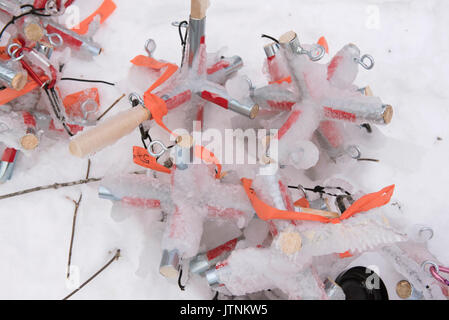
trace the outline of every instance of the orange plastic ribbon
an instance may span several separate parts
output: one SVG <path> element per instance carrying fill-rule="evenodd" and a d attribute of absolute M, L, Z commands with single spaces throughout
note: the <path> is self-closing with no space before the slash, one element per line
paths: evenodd
<path fill-rule="evenodd" d="M 83 35 L 87 33 L 89 29 L 89 26 L 94 19 L 97 15 L 100 15 L 100 24 L 103 24 L 110 15 L 114 12 L 117 7 L 115 3 L 111 0 L 105 0 L 99 8 L 92 14 L 80 23 L 79 28 L 74 28 L 71 30 L 81 35 Z"/>
<path fill-rule="evenodd" d="M 170 133 L 176 136 L 176 133 L 172 132 L 163 122 L 163 117 L 168 114 L 168 110 L 165 101 L 161 98 L 153 93 L 151 92 L 161 85 L 171 77 L 178 69 L 177 65 L 165 62 L 161 62 L 151 57 L 140 55 L 130 61 L 135 65 L 149 68 L 156 71 L 160 71 L 165 68 L 166 68 L 164 72 L 151 86 L 144 94 L 144 102 L 146 107 L 150 110 L 152 118 L 157 124 Z M 222 167 L 215 155 L 206 148 L 196 144 L 194 152 L 195 156 L 206 162 L 215 164 L 217 168 L 217 172 L 216 177 L 217 179 L 221 178 Z"/>
<path fill-rule="evenodd" d="M 100 101 L 98 89 L 94 87 L 68 95 L 64 98 L 63 102 L 64 108 L 65 106 L 66 114 L 70 117 L 84 117 L 83 112 L 81 109 L 81 104 L 89 99 L 94 100 L 97 104 L 97 109 L 91 111 L 94 112 L 98 111 L 99 105 L 100 105 Z"/>
<path fill-rule="evenodd" d="M 215 177 L 216 179 L 220 179 L 221 178 L 222 166 L 219 161 L 213 153 L 203 146 L 199 145 L 195 145 L 195 156 L 200 159 L 201 159 L 206 162 L 215 164 L 217 168 L 217 172 Z"/>
<path fill-rule="evenodd" d="M 133 149 L 133 160 L 137 165 L 157 171 L 165 173 L 169 173 L 172 171 L 171 170 L 162 165 L 158 164 L 156 158 L 150 155 L 148 151 L 144 148 L 136 146 L 134 146 Z"/>
<path fill-rule="evenodd" d="M 18 91 L 14 89 L 10 88 L 6 88 L 6 89 L 0 91 L 0 105 L 3 105 L 17 98 L 26 94 L 39 87 L 37 83 L 33 80 L 29 80 L 28 82 L 22 90 Z M 42 82 L 48 81 L 48 77 L 44 76 L 40 78 Z"/>
<path fill-rule="evenodd" d="M 325 50 L 326 53 L 329 53 L 329 49 L 327 41 L 323 35 L 322 38 L 321 36 L 317 43 L 322 46 Z"/>
<path fill-rule="evenodd" d="M 178 67 L 174 64 L 161 62 L 151 57 L 140 55 L 131 60 L 134 65 L 141 66 L 149 68 L 153 70 L 159 71 L 166 67 L 166 69 L 161 77 L 156 80 L 149 89 L 145 92 L 144 97 L 145 106 L 150 110 L 152 118 L 154 119 L 156 123 L 170 133 L 176 135 L 163 123 L 163 118 L 168 112 L 167 107 L 165 101 L 156 95 L 151 92 L 158 87 L 166 81 L 177 71 Z"/>
<path fill-rule="evenodd" d="M 259 218 L 266 221 L 269 220 L 295 220 L 316 221 L 324 223 L 330 223 L 337 224 L 344 220 L 349 218 L 358 213 L 367 211 L 387 204 L 390 200 L 393 194 L 395 186 L 393 185 L 387 187 L 377 192 L 365 195 L 353 203 L 353 205 L 346 210 L 340 217 L 332 219 L 316 215 L 299 212 L 280 210 L 270 206 L 257 197 L 255 191 L 251 188 L 252 180 L 243 178 L 242 180 L 243 186 L 251 203 Z"/>

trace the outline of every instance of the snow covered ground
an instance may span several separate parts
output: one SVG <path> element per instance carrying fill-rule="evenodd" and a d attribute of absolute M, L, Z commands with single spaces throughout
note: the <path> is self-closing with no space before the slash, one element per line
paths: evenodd
<path fill-rule="evenodd" d="M 365 163 L 350 175 L 366 190 L 374 191 L 392 183 L 397 185 L 395 195 L 410 221 L 431 226 L 436 234 L 429 244 L 430 249 L 445 265 L 449 265 L 449 253 L 446 249 L 449 240 L 446 195 L 449 172 L 447 168 L 449 137 L 449 62 L 449 23 L 445 14 L 449 11 L 449 2 L 444 0 L 372 0 L 368 1 L 352 0 L 281 0 L 277 1 L 259 0 L 211 0 L 207 23 L 208 49 L 213 52 L 227 45 L 228 54 L 239 54 L 246 64 L 241 73 L 247 74 L 257 86 L 267 82 L 261 71 L 264 57 L 260 35 L 266 33 L 277 37 L 288 30 L 296 30 L 305 43 L 315 42 L 322 34 L 328 39 L 331 56 L 346 43 L 353 42 L 364 52 L 375 56 L 376 66 L 372 71 L 361 71 L 357 83 L 361 86 L 369 84 L 376 94 L 395 107 L 393 123 L 381 129 L 391 140 L 405 147 L 398 152 L 394 146 L 376 157 L 390 159 L 386 164 Z M 122 258 L 76 295 L 72 299 L 209 299 L 212 295 L 204 279 L 192 278 L 186 291 L 180 291 L 176 283 L 169 282 L 159 274 L 160 243 L 163 227 L 158 214 L 150 212 L 135 214 L 119 224 L 110 218 L 111 203 L 98 198 L 95 185 L 40 192 L 0 201 L 0 299 L 61 299 L 74 288 L 66 280 L 66 268 L 73 213 L 73 199 L 77 199 L 82 191 L 83 197 L 79 213 L 72 260 L 82 282 L 113 256 L 114 249 L 121 248 Z M 136 54 L 145 54 L 143 46 L 147 38 L 153 38 L 158 46 L 155 56 L 179 64 L 181 49 L 178 32 L 170 23 L 188 18 L 190 0 L 114 0 L 119 7 L 93 38 L 103 45 L 104 53 L 92 62 L 71 59 L 64 71 L 64 76 L 94 78 L 117 82 L 117 87 L 99 86 L 104 109 L 123 93 L 144 92 L 153 80 L 143 71 L 131 67 L 130 61 Z M 54 141 L 44 138 L 38 152 L 20 158 L 12 181 L 0 186 L 0 195 L 34 186 L 81 179 L 85 176 L 87 162 L 68 155 L 67 140 Z M 138 170 L 132 162 L 131 146 L 139 145 L 139 135 L 137 131 L 115 145 L 97 154 L 92 160 L 91 177 Z M 76 0 L 84 18 L 99 5 L 100 1 Z M 89 86 L 70 82 L 61 84 L 61 89 L 73 92 Z M 112 113 L 130 107 L 123 102 Z"/>

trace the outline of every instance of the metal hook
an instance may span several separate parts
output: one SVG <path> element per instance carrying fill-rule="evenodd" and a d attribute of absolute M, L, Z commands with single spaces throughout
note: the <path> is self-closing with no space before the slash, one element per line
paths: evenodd
<path fill-rule="evenodd" d="M 23 59 L 24 57 L 23 51 L 20 56 L 16 57 L 17 52 L 21 49 L 22 49 L 22 47 L 21 45 L 16 43 L 13 43 L 9 45 L 7 49 L 7 52 L 11 58 L 12 61 L 19 61 Z M 12 50 L 13 48 L 17 48 L 13 51 Z"/>
<path fill-rule="evenodd" d="M 57 2 L 54 0 L 48 0 L 45 5 L 45 10 L 48 14 L 55 15 L 61 15 L 64 13 L 63 10 L 59 11 L 58 9 Z"/>
<path fill-rule="evenodd" d="M 83 120 L 88 121 L 88 118 L 90 114 L 95 114 L 97 109 L 98 105 L 96 101 L 92 99 L 88 99 L 81 104 L 81 108 L 83 116 Z M 93 108 L 88 109 L 88 106 L 93 106 Z"/>
<path fill-rule="evenodd" d="M 302 191 L 303 194 L 305 199 L 308 200 L 308 198 L 305 188 L 300 184 L 299 183 L 297 187 L 298 189 L 298 190 Z"/>
<path fill-rule="evenodd" d="M 359 58 L 354 58 L 354 61 L 358 63 L 367 70 L 371 70 L 374 66 L 375 62 L 374 63 L 374 58 L 370 55 L 366 54 Z M 369 62 L 369 64 L 366 63 L 365 60 L 368 60 Z"/>
<path fill-rule="evenodd" d="M 324 57 L 325 53 L 325 50 L 323 46 L 319 45 L 314 45 L 312 49 L 308 51 L 304 50 L 303 50 L 305 54 L 309 57 L 310 60 L 315 62 L 320 60 Z"/>
<path fill-rule="evenodd" d="M 151 58 L 156 49 L 157 48 L 156 43 L 153 39 L 149 38 L 145 43 L 145 49 L 149 55 Z"/>
<path fill-rule="evenodd" d="M 136 93 L 133 93 L 129 94 L 128 98 L 130 103 L 131 103 L 132 106 L 135 100 L 137 100 L 138 101 L 140 105 L 145 106 L 143 99 Z"/>
<path fill-rule="evenodd" d="M 166 152 L 169 150 L 161 141 L 157 140 L 155 140 L 150 143 L 147 149 L 150 155 L 157 158 L 161 156 Z M 157 152 L 153 152 L 153 149 L 155 145 L 157 145 L 162 148 L 162 150 L 156 153 Z"/>
<path fill-rule="evenodd" d="M 428 227 L 422 227 L 419 231 L 418 233 L 421 238 L 423 236 L 421 235 L 425 232 L 426 232 L 430 231 L 430 235 L 427 240 L 429 240 L 433 238 L 434 234 L 434 232 L 432 228 Z"/>
<path fill-rule="evenodd" d="M 429 270 L 433 266 L 438 274 L 440 270 L 439 271 L 439 267 L 435 262 L 428 260 L 426 261 L 424 261 L 421 266 L 424 271 L 427 271 L 426 268 L 427 265 L 430 265 Z M 430 270 L 429 271 L 430 273 Z"/>
<path fill-rule="evenodd" d="M 188 27 L 188 23 L 184 23 L 180 24 L 182 23 L 178 21 L 175 21 L 171 23 L 172 26 L 180 28 L 178 27 L 182 26 L 180 27 L 185 28 L 187 29 Z"/>
<path fill-rule="evenodd" d="M 351 158 L 356 159 L 360 159 L 361 157 L 361 153 L 360 148 L 356 145 L 351 145 L 347 147 L 345 151 Z"/>
<path fill-rule="evenodd" d="M 47 36 L 51 45 L 55 47 L 59 47 L 63 45 L 64 43 L 64 41 L 61 35 L 57 33 L 52 33 L 50 34 L 46 33 L 45 35 Z M 57 40 L 56 42 L 54 39 L 55 37 Z"/>

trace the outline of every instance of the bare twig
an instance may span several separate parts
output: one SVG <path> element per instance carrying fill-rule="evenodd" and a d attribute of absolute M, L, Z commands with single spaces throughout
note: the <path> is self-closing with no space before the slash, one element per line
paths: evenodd
<path fill-rule="evenodd" d="M 97 118 L 97 121 L 101 120 L 105 115 L 121 101 L 126 95 L 127 94 L 124 94 L 119 98 L 107 109 Z"/>
<path fill-rule="evenodd" d="M 86 175 L 86 179 L 89 179 L 91 165 L 91 161 L 92 160 L 88 159 L 88 163 Z"/>
<path fill-rule="evenodd" d="M 120 249 L 117 249 L 117 250 L 113 258 L 107 263 L 99 270 L 92 276 L 86 281 L 82 284 L 81 284 L 79 288 L 75 290 L 64 298 L 63 299 L 63 300 L 67 300 L 68 299 L 83 288 L 86 285 L 99 275 L 102 272 L 111 265 L 114 261 L 119 259 L 120 255 Z"/>
<path fill-rule="evenodd" d="M 80 205 L 82 198 L 82 193 L 81 193 L 79 198 L 78 201 L 73 200 L 73 201 L 75 205 L 74 213 L 73 217 L 72 228 L 71 238 L 70 242 L 68 259 L 67 272 L 67 280 L 70 276 L 70 272 L 72 253 L 74 236 L 75 234 L 76 225 L 77 215 Z"/>
<path fill-rule="evenodd" d="M 61 188 L 68 187 L 85 184 L 101 181 L 104 178 L 90 178 L 86 179 L 63 183 L 55 183 L 51 185 L 37 187 L 20 191 L 9 194 L 3 195 L 0 196 L 0 200 L 2 200 L 26 194 L 44 190 L 53 189 L 57 189 Z"/>
<path fill-rule="evenodd" d="M 70 276 L 71 258 L 72 258 L 73 242 L 75 233 L 76 225 L 77 215 L 80 205 L 82 198 L 82 192 L 79 197 L 78 201 L 72 200 L 75 206 L 72 225 L 72 230 L 68 256 L 67 275 L 67 280 Z M 86 179 L 89 179 L 91 165 L 91 161 L 92 160 L 88 159 L 88 163 L 86 175 Z"/>

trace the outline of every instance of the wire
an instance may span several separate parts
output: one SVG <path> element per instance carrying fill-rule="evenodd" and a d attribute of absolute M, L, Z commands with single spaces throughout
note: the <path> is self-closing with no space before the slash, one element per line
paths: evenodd
<path fill-rule="evenodd" d="M 350 193 L 341 187 L 327 187 L 317 186 L 314 188 L 303 188 L 304 190 L 309 191 L 316 193 L 324 194 L 335 197 L 340 196 L 338 195 L 323 191 L 326 189 L 335 189 L 340 191 L 344 193 L 349 196 L 351 195 Z M 300 189 L 300 187 L 296 186 L 288 186 L 288 188 L 293 189 Z"/>
<path fill-rule="evenodd" d="M 101 83 L 106 84 L 111 86 L 115 86 L 115 84 L 114 83 L 101 80 L 97 80 L 81 79 L 75 78 L 65 77 L 60 79 L 60 80 L 71 81 L 85 82 L 94 83 Z"/>
<path fill-rule="evenodd" d="M 185 285 L 183 285 L 181 284 L 182 272 L 183 271 L 182 268 L 180 268 L 178 280 L 178 284 L 179 288 L 183 291 L 185 291 Z"/>
<path fill-rule="evenodd" d="M 278 44 L 279 44 L 279 41 L 273 37 L 265 34 L 262 34 L 261 37 L 263 38 L 267 38 L 271 40 L 272 40 Z"/>
<path fill-rule="evenodd" d="M 178 32 L 181 40 L 182 50 L 182 54 L 181 67 L 182 67 L 184 62 L 185 56 L 186 45 L 187 41 L 188 31 L 186 31 L 183 37 L 182 31 L 182 27 L 184 24 L 188 25 L 188 23 L 185 19 L 184 21 L 180 22 L 178 26 Z"/>

